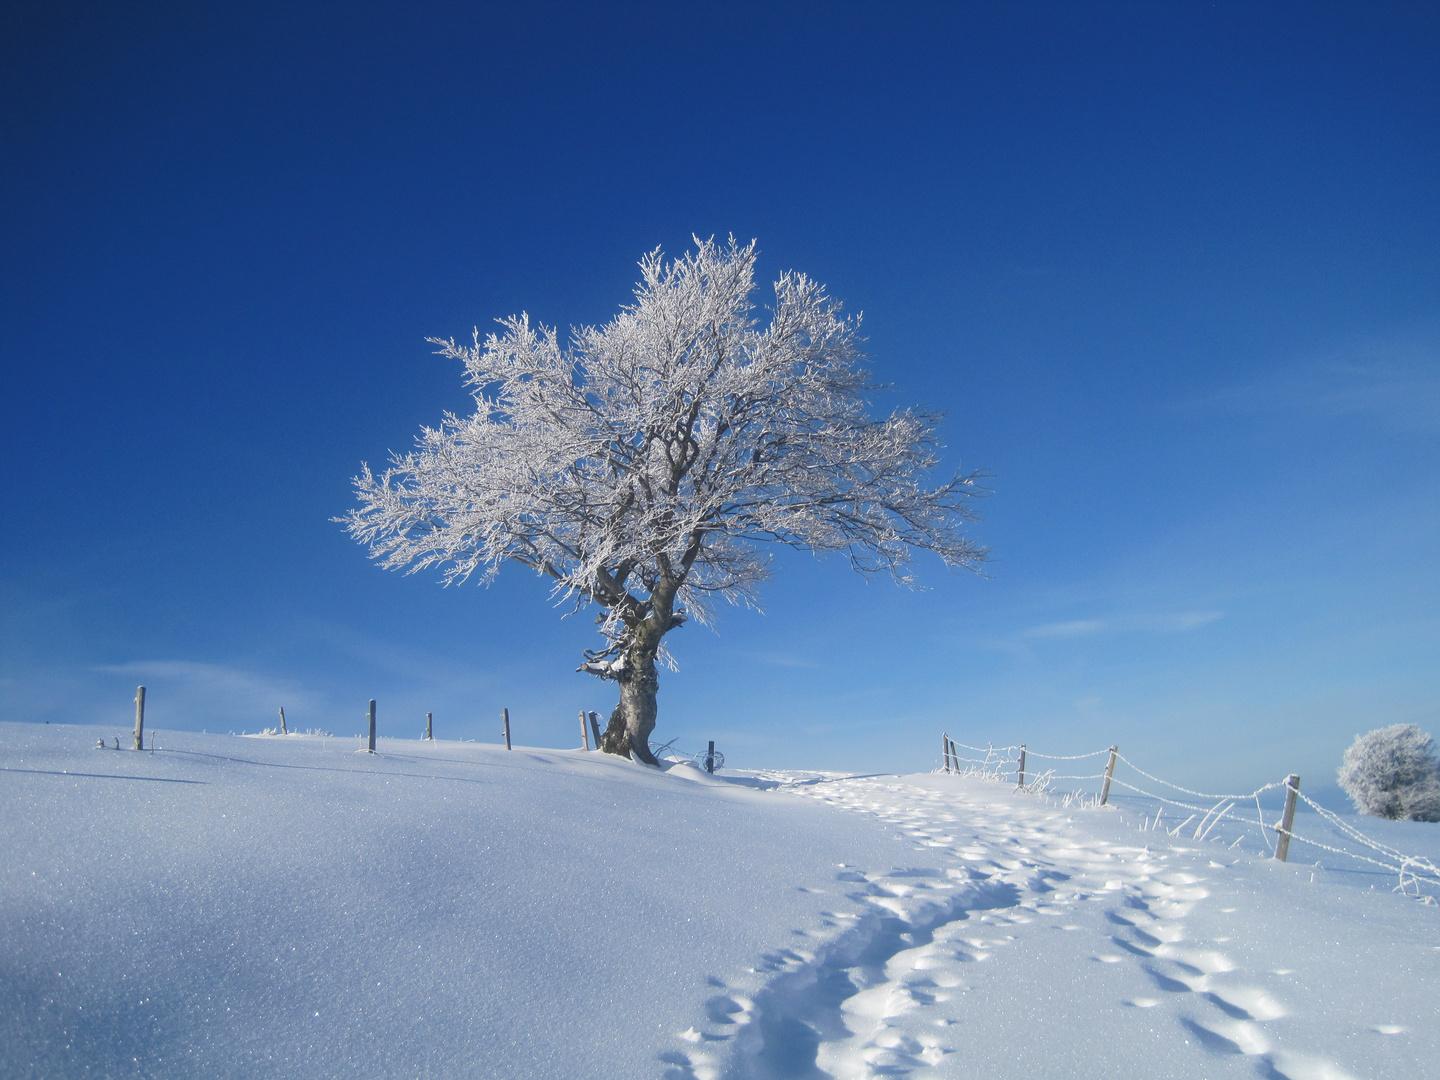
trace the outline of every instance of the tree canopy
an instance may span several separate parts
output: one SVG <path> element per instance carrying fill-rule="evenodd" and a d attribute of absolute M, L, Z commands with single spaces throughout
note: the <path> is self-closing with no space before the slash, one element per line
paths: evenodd
<path fill-rule="evenodd" d="M 580 669 L 619 682 L 622 696 L 603 741 L 606 749 L 652 761 L 647 741 L 655 719 L 656 661 L 664 635 L 687 619 L 710 622 L 717 601 L 752 605 L 769 568 L 766 543 L 844 555 L 855 570 L 914 584 L 909 566 L 916 551 L 932 551 L 950 566 L 978 569 L 986 552 L 961 532 L 979 488 L 976 474 L 959 474 L 932 486 L 925 479 L 938 463 L 937 414 L 912 409 L 870 419 L 864 394 L 875 388 L 860 364 L 858 319 L 846 316 L 822 286 L 798 272 L 781 274 L 764 320 L 754 305 L 756 244 L 741 245 L 697 240 L 697 250 L 668 262 L 658 249 L 643 258 L 634 300 L 604 326 L 573 328 L 569 341 L 523 314 L 499 321 L 503 330 L 464 343 L 432 338 L 441 355 L 462 361 L 477 409 L 467 418 L 448 414 L 377 477 L 366 465 L 355 481 L 360 506 L 342 519 L 382 566 L 412 572 L 435 566 L 448 584 L 475 576 L 486 584 L 511 560 L 550 577 L 559 597 L 599 608 L 604 647 L 588 652 Z"/>
<path fill-rule="evenodd" d="M 1429 821 L 1440 821 L 1440 766 L 1431 737 L 1414 724 L 1397 724 L 1358 736 L 1345 753 L 1338 774 L 1339 783 L 1360 813 L 1384 818 Z"/>

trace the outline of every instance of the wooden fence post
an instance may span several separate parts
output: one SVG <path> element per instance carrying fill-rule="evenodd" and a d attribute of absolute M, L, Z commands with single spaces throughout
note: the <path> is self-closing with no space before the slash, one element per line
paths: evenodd
<path fill-rule="evenodd" d="M 950 742 L 948 734 L 942 732 L 942 745 L 943 765 L 944 773 L 951 773 L 950 748 Z"/>
<path fill-rule="evenodd" d="M 1026 761 L 1026 747 L 1022 743 L 1019 748 L 1018 767 L 1018 786 L 1023 788 L 1025 783 Z"/>
<path fill-rule="evenodd" d="M 582 736 L 582 748 L 587 751 L 591 750 L 589 729 L 586 712 L 582 709 L 579 714 L 579 719 Z"/>
<path fill-rule="evenodd" d="M 959 764 L 958 750 L 953 739 L 948 739 L 950 755 L 954 773 L 958 775 L 960 771 Z"/>
<path fill-rule="evenodd" d="M 1100 805 L 1106 805 L 1118 754 L 1118 745 L 1112 745 L 1102 787 Z"/>
<path fill-rule="evenodd" d="M 376 747 L 376 703 L 375 699 L 370 699 L 368 710 L 369 731 L 368 740 L 368 752 L 374 754 Z"/>
<path fill-rule="evenodd" d="M 503 731 L 506 748 L 508 750 L 512 749 L 511 744 L 510 721 L 507 707 L 502 710 Z"/>
<path fill-rule="evenodd" d="M 708 741 L 708 749 L 705 761 L 706 773 L 713 774 L 714 770 L 715 748 L 715 744 L 713 740 Z"/>
<path fill-rule="evenodd" d="M 282 735 L 288 734 L 288 730 L 283 707 L 278 708 L 279 717 L 281 724 L 281 731 Z"/>
<path fill-rule="evenodd" d="M 596 750 L 601 749 L 601 739 L 600 730 L 598 724 L 598 713 L 592 710 L 588 715 L 590 727 L 594 740 L 594 745 Z"/>
<path fill-rule="evenodd" d="M 431 712 L 426 712 L 426 729 L 425 736 L 426 740 L 433 741 L 433 722 Z"/>
<path fill-rule="evenodd" d="M 1300 776 L 1291 773 L 1286 780 L 1287 792 L 1282 821 L 1276 828 L 1278 833 L 1275 856 L 1280 861 L 1288 861 L 1288 849 L 1292 833 L 1293 821 L 1300 782 Z"/>
<path fill-rule="evenodd" d="M 134 750 L 143 750 L 143 735 L 144 707 L 146 690 L 145 686 L 139 686 L 135 697 L 136 711 L 136 717 L 134 733 Z"/>

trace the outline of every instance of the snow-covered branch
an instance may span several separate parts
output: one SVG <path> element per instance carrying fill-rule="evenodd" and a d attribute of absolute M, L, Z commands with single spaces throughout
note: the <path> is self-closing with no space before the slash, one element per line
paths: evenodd
<path fill-rule="evenodd" d="M 501 321 L 501 330 L 465 343 L 433 338 L 441 354 L 462 361 L 477 408 L 468 418 L 448 415 L 378 476 L 367 467 L 355 481 L 359 504 L 343 521 L 383 566 L 412 572 L 436 566 L 446 581 L 489 580 L 511 559 L 554 579 L 557 596 L 599 606 L 614 658 L 591 657 L 585 668 L 610 677 L 630 644 L 643 639 L 650 656 L 683 611 L 703 623 L 712 619 L 714 600 L 751 605 L 768 569 L 764 542 L 845 555 L 854 569 L 913 583 L 908 567 L 916 551 L 931 551 L 951 566 L 978 569 L 986 553 L 961 532 L 979 489 L 976 474 L 926 482 L 938 459 L 937 416 L 913 410 L 871 420 L 863 395 L 872 388 L 859 363 L 859 320 L 846 316 L 821 285 L 801 274 L 785 273 L 776 283 L 768 320 L 761 322 L 754 300 L 755 245 L 697 240 L 697 250 L 668 263 L 657 250 L 644 257 L 633 301 L 606 325 L 573 329 L 569 343 L 523 314 Z"/>

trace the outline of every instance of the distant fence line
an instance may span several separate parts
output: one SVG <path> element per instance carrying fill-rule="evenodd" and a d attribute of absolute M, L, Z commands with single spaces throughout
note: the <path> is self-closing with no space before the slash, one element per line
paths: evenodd
<path fill-rule="evenodd" d="M 1244 794 L 1207 793 L 1183 787 L 1140 768 L 1118 751 L 1118 746 L 1076 755 L 1049 755 L 1030 750 L 1023 744 L 982 747 L 959 743 L 942 733 L 943 772 L 1003 779 L 1013 771 L 1017 784 L 1026 790 L 1045 791 L 1056 781 L 1102 781 L 1099 804 L 1107 803 L 1111 784 L 1191 814 L 1167 832 L 1174 837 L 1200 817 L 1191 838 L 1204 841 L 1223 819 L 1257 827 L 1268 848 L 1270 831 L 1275 832 L 1275 857 L 1285 861 L 1291 841 L 1379 867 L 1397 876 L 1395 890 L 1433 904 L 1440 893 L 1440 868 L 1429 858 L 1408 855 L 1368 835 L 1301 792 L 1299 777 L 1293 774 Z M 1297 801 L 1303 802 L 1341 834 L 1370 854 L 1328 844 L 1294 832 L 1293 817 Z M 1076 761 L 1108 756 L 1107 768 L 1095 774 L 1061 774 L 1050 768 L 1038 773 L 1026 773 L 1029 760 Z M 1117 761 L 1154 785 L 1212 804 L 1198 804 L 1143 788 L 1114 775 Z M 1284 809 L 1267 823 L 1260 797 L 1270 791 L 1283 789 L 1286 795 Z M 985 756 L 979 758 L 959 755 L 959 748 Z M 1163 806 L 1150 827 L 1159 827 Z"/>
<path fill-rule="evenodd" d="M 723 768 L 725 756 L 710 739 L 705 750 L 692 753 L 673 750 L 675 739 L 652 751 L 656 757 L 666 753 L 672 753 L 671 761 L 681 761 L 711 774 Z M 588 751 L 601 749 L 601 731 L 598 712 L 580 710 L 581 749 Z M 355 736 L 363 751 L 374 754 L 377 747 L 377 701 L 370 698 L 365 715 L 369 732 Z M 315 729 L 290 733 L 284 706 L 277 706 L 280 728 L 263 728 L 255 734 L 263 736 L 311 735 L 333 737 L 331 732 Z M 136 710 L 134 750 L 141 750 L 146 696 L 146 687 L 138 686 L 134 702 Z M 510 713 L 507 707 L 501 709 L 501 733 L 506 750 L 513 750 Z M 426 712 L 423 740 L 434 742 L 433 713 Z M 155 749 L 153 729 L 151 735 L 151 750 Z M 119 739 L 116 735 L 115 750 L 120 748 Z M 98 747 L 106 747 L 103 738 Z"/>

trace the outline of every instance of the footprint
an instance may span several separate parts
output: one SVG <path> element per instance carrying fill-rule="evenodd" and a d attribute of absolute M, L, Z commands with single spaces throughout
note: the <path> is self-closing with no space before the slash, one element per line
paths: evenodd
<path fill-rule="evenodd" d="M 1198 984 L 1194 985 L 1181 979 L 1173 978 L 1164 974 L 1147 965 L 1146 970 L 1159 989 L 1172 993 L 1190 993 L 1198 988 Z"/>
<path fill-rule="evenodd" d="M 1105 918 L 1110 922 L 1121 926 L 1134 927 L 1153 920 L 1148 914 L 1137 909 L 1126 909 L 1122 910 L 1110 909 L 1105 912 Z"/>
<path fill-rule="evenodd" d="M 1172 945 L 1161 945 L 1152 952 L 1154 956 L 1176 962 L 1197 972 L 1209 975 L 1223 973 L 1235 970 L 1235 965 L 1227 955 L 1217 951 L 1185 948 Z"/>
<path fill-rule="evenodd" d="M 1185 928 L 1182 924 L 1157 920 L 1147 927 L 1143 932 L 1157 941 L 1157 943 L 1172 944 L 1184 940 L 1186 936 Z"/>
<path fill-rule="evenodd" d="M 944 973 L 954 961 L 967 962 L 974 959 L 971 955 L 962 951 L 941 950 L 929 952 L 913 963 L 912 970 L 918 972 L 938 971 L 932 978 L 938 986 L 952 986 L 958 984 L 958 979 Z M 947 983 L 945 979 L 955 980 Z"/>
<path fill-rule="evenodd" d="M 1138 966 L 1162 993 L 1123 1000 L 1123 1006 L 1142 1010 L 1172 1003 L 1188 1039 L 1244 1071 L 1246 1059 L 1270 1080 L 1348 1080 L 1348 1075 L 1330 1060 L 1281 1052 L 1267 1022 L 1286 1015 L 1286 1008 L 1257 986 L 1219 986 L 1237 966 L 1215 938 L 1190 941 L 1185 917 L 1210 895 L 1205 875 L 1224 869 L 1205 851 L 1076 842 L 1063 817 L 1021 819 L 968 806 L 961 813 L 948 799 L 899 785 L 862 781 L 813 792 L 829 805 L 878 819 L 906 838 L 916 861 L 936 860 L 937 868 L 892 867 L 878 873 L 841 863 L 833 872 L 853 914 L 828 913 L 819 933 L 792 945 L 812 945 L 813 952 L 783 951 L 764 957 L 764 986 L 750 997 L 719 985 L 704 1010 L 714 1024 L 698 1042 L 684 1036 L 667 1078 L 704 1080 L 695 1052 L 712 1047 L 746 1075 L 828 1076 L 843 1080 L 927 1073 L 953 1052 L 931 1036 L 965 1032 L 972 993 L 984 991 L 992 965 L 960 966 L 1037 946 L 1039 927 L 1094 932 L 1093 913 L 1103 913 L 1114 936 L 1094 953 L 1077 952 L 1095 963 Z M 1400 1034 L 1398 1025 L 1375 1025 L 1374 1034 Z"/>
<path fill-rule="evenodd" d="M 1123 938 L 1116 936 L 1111 936 L 1112 943 L 1129 952 L 1135 955 L 1149 958 L 1154 955 L 1153 951 L 1142 946 L 1133 943 Z"/>
<path fill-rule="evenodd" d="M 1308 1055 L 1284 1051 L 1277 1051 L 1267 1057 L 1270 1068 L 1270 1075 L 1281 1080 L 1357 1080 L 1353 1075 L 1336 1064 L 1328 1060 Z"/>
<path fill-rule="evenodd" d="M 703 1007 L 707 1017 L 712 1023 L 728 1025 L 737 1023 L 737 1016 L 743 1017 L 748 1010 L 748 1004 L 727 995 L 717 995 L 707 1000 Z"/>
<path fill-rule="evenodd" d="M 1203 880 L 1203 879 L 1188 873 L 1182 872 L 1174 872 L 1157 878 L 1162 884 L 1173 886 L 1179 886 L 1195 884 Z"/>
<path fill-rule="evenodd" d="M 841 1009 L 849 1017 L 856 1017 L 873 1021 L 884 1021 L 914 1009 L 920 1004 L 907 989 L 890 983 L 885 983 L 853 995 L 842 1004 Z"/>
<path fill-rule="evenodd" d="M 901 1051 L 907 1054 L 918 1054 L 924 1049 L 923 1045 L 916 1039 L 894 1030 L 886 1030 L 872 1040 L 875 1045 L 880 1048 Z"/>
<path fill-rule="evenodd" d="M 1250 1021 L 1236 1020 L 1202 1023 L 1185 1017 L 1181 1023 L 1192 1032 L 1206 1049 L 1214 1053 L 1249 1055 L 1260 1055 L 1269 1052 L 1274 1044 L 1264 1031 L 1256 1024 Z"/>
<path fill-rule="evenodd" d="M 1287 1010 L 1265 991 L 1258 987 L 1210 987 L 1206 996 L 1228 1015 L 1241 1020 L 1271 1021 L 1286 1015 Z"/>
<path fill-rule="evenodd" d="M 702 1053 L 689 1054 L 678 1051 L 666 1051 L 658 1055 L 658 1060 L 669 1066 L 661 1075 L 663 1080 L 717 1080 L 720 1074 L 715 1062 L 708 1054 Z"/>

